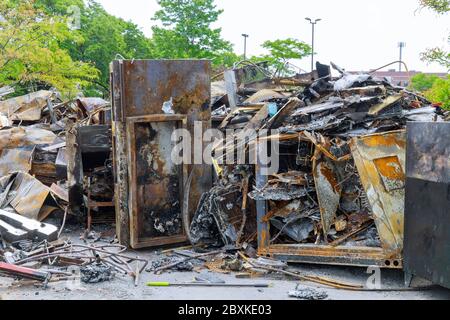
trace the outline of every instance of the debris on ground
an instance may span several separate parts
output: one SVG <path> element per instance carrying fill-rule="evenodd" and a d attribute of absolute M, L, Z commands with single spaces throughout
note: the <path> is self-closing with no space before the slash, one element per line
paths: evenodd
<path fill-rule="evenodd" d="M 275 277 L 352 291 L 363 290 L 362 285 L 296 272 L 287 262 L 298 262 L 345 265 L 373 265 L 401 269 L 402 265 L 405 184 L 406 122 L 442 122 L 450 120 L 450 113 L 415 93 L 369 74 L 351 74 L 331 62 L 331 67 L 318 63 L 314 72 L 282 77 L 269 71 L 264 63 L 243 62 L 223 73 L 223 80 L 211 83 L 212 98 L 209 111 L 209 75 L 196 84 L 198 97 L 186 92 L 189 101 L 201 101 L 202 111 L 187 109 L 178 97 L 158 97 L 157 114 L 127 114 L 126 106 L 115 106 L 102 99 L 85 97 L 64 101 L 55 91 L 40 91 L 4 100 L 15 91 L 9 87 L 0 88 L 0 275 L 42 283 L 62 281 L 72 277 L 71 267 L 80 268 L 81 282 L 92 284 L 111 280 L 117 276 L 129 276 L 138 286 L 140 274 L 145 270 L 158 275 L 167 272 L 198 272 L 193 283 L 150 282 L 147 286 L 268 287 L 268 284 L 228 284 L 213 274 L 233 274 L 238 278 Z M 193 122 L 200 120 L 214 125 L 223 135 L 214 139 L 211 165 L 189 171 L 162 160 L 170 156 L 170 135 L 179 126 L 194 127 Z M 166 251 L 150 262 L 127 252 L 129 246 L 137 249 L 178 244 L 191 246 Z M 323 300 L 329 296 L 323 291 L 299 285 L 288 296 L 306 300 Z M 270 153 L 278 163 L 277 169 L 267 173 L 258 150 L 265 144 L 278 147 Z M 73 242 L 65 237 L 72 225 L 80 237 Z M 180 80 L 169 91 L 183 91 L 187 85 Z M 196 62 L 196 70 L 209 70 L 207 62 Z M 166 63 L 140 61 L 157 64 L 161 74 L 167 71 Z M 192 66 L 185 62 L 183 72 L 189 74 Z M 216 180 L 211 188 L 211 168 Z M 125 88 L 114 88 L 117 95 Z M 338 75 L 333 77 L 332 67 Z"/>
<path fill-rule="evenodd" d="M 145 270 L 149 272 L 153 272 L 158 269 L 167 265 L 173 264 L 180 260 L 184 259 L 182 258 L 181 258 L 164 257 L 150 262 L 150 267 Z M 188 261 L 182 261 L 184 262 L 179 261 L 181 262 L 175 265 L 171 268 L 168 270 L 174 270 L 180 272 L 188 271 L 187 272 L 193 271 L 194 267 L 193 263 Z"/>
<path fill-rule="evenodd" d="M 324 300 L 328 298 L 328 294 L 324 291 L 321 291 L 311 288 L 298 285 L 297 286 L 295 290 L 288 293 L 289 297 L 298 298 L 298 299 L 307 300 Z"/>
<path fill-rule="evenodd" d="M 97 262 L 80 268 L 81 276 L 81 282 L 90 284 L 97 283 L 106 281 L 110 281 L 114 276 L 111 266 L 105 264 L 100 262 L 98 264 Z"/>

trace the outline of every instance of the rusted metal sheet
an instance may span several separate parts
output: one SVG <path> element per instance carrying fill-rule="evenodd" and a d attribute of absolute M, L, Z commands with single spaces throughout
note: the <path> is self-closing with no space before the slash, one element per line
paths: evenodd
<path fill-rule="evenodd" d="M 33 154 L 35 147 L 33 146 L 20 147 L 22 148 L 8 149 L 0 150 L 0 176 L 4 176 L 10 173 L 16 172 L 20 171 L 28 173 L 31 169 L 31 165 Z"/>
<path fill-rule="evenodd" d="M 325 240 L 326 239 L 331 227 L 336 219 L 336 212 L 338 208 L 341 196 L 342 190 L 336 175 L 336 170 L 331 160 L 327 158 L 317 149 L 315 159 L 313 162 L 313 172 L 315 184 L 321 215 L 322 227 Z"/>
<path fill-rule="evenodd" d="M 138 232 L 141 227 L 141 221 L 136 220 L 139 226 L 137 229 L 130 227 L 130 219 L 136 218 L 131 207 L 133 202 L 130 197 L 139 196 L 137 203 L 148 205 L 147 209 L 154 205 L 151 194 L 170 191 L 167 185 L 160 183 L 157 189 L 150 187 L 145 188 L 146 183 L 138 184 L 139 180 L 132 179 L 131 174 L 134 166 L 150 169 L 146 171 L 140 171 L 138 179 L 144 178 L 141 182 L 152 182 L 146 185 L 157 185 L 151 181 L 151 167 L 145 167 L 138 150 L 152 151 L 150 135 L 154 131 L 166 131 L 174 127 L 168 116 L 173 115 L 186 115 L 186 127 L 193 137 L 195 122 L 201 123 L 203 132 L 211 127 L 210 96 L 210 77 L 211 69 L 210 62 L 205 60 L 136 60 L 132 61 L 114 61 L 111 66 L 113 134 L 116 200 L 117 226 L 117 233 L 121 243 L 131 242 L 133 248 L 168 244 L 164 239 L 148 238 L 159 234 L 145 234 Z M 189 196 L 189 213 L 192 218 L 202 194 L 211 188 L 212 181 L 212 169 L 210 165 L 188 165 L 187 171 L 193 175 Z M 130 118 L 153 116 L 161 116 L 160 121 L 153 120 L 144 125 L 138 125 L 134 129 L 135 140 L 129 134 Z M 156 128 L 148 127 L 151 122 L 163 122 L 160 128 Z M 170 243 L 185 241 L 185 236 L 181 234 L 176 240 L 170 239 Z M 129 155 L 134 155 L 136 163 L 130 162 Z M 130 192 L 133 188 L 137 190 L 141 187 L 140 193 Z M 144 210 L 143 215 L 151 215 L 151 211 Z M 126 228 L 134 235 L 129 237 Z M 179 190 L 180 184 L 175 189 Z"/>
<path fill-rule="evenodd" d="M 78 133 L 77 135 L 78 126 L 74 123 L 69 121 L 66 128 L 67 173 L 67 183 L 69 195 L 69 209 L 71 213 L 77 215 L 81 213 L 81 208 L 83 201 L 83 173 L 81 149 L 79 148 Z"/>
<path fill-rule="evenodd" d="M 19 172 L 16 177 L 10 191 L 8 201 L 11 206 L 16 210 L 16 212 L 23 216 L 31 219 L 38 220 L 40 211 L 50 191 L 49 188 L 44 185 L 39 181 L 27 173 Z"/>
<path fill-rule="evenodd" d="M 67 151 L 66 147 L 59 149 L 57 155 L 55 162 L 56 177 L 58 181 L 62 181 L 67 180 L 67 165 L 68 167 L 67 158 Z"/>
<path fill-rule="evenodd" d="M 40 91 L 32 93 L 23 96 L 14 98 L 4 101 L 0 101 L 0 112 L 8 116 L 13 120 L 34 121 L 40 120 L 41 116 L 42 109 L 47 106 L 47 101 L 52 98 L 53 93 L 50 91 Z"/>
<path fill-rule="evenodd" d="M 83 153 L 110 153 L 112 144 L 111 139 L 111 129 L 109 125 L 93 125 L 80 127 L 77 129 L 78 138 L 82 154 Z"/>
<path fill-rule="evenodd" d="M 123 86 L 123 61 L 116 61 L 110 65 L 110 87 L 112 107 L 111 109 L 112 121 L 112 144 L 114 172 L 114 199 L 116 211 L 116 234 L 120 244 L 130 247 L 130 216 L 128 203 L 129 199 L 128 186 L 128 163 L 126 123 L 122 122 L 123 116 L 123 108 L 125 108 L 121 91 Z"/>
<path fill-rule="evenodd" d="M 35 145 L 53 144 L 57 138 L 57 137 L 53 132 L 43 129 L 32 127 L 15 127 L 10 129 L 0 130 L 0 150 L 8 148 L 11 149 L 24 146 Z"/>
<path fill-rule="evenodd" d="M 408 124 L 408 147 L 407 151 L 408 157 L 407 164 L 407 177 L 426 181 L 430 181 L 438 183 L 450 183 L 450 146 L 448 142 L 450 131 L 450 123 L 446 122 L 438 123 L 416 122 L 412 122 Z"/>
<path fill-rule="evenodd" d="M 369 266 L 378 266 L 383 268 L 402 269 L 402 259 L 385 252 L 382 248 L 358 247 L 338 247 L 306 244 L 304 245 L 271 245 L 266 251 L 267 254 L 277 259 L 284 261 L 295 263 L 325 264 L 330 265 L 346 265 L 366 267 Z"/>
<path fill-rule="evenodd" d="M 380 134 L 371 135 L 353 139 L 351 145 L 352 152 L 361 180 L 369 201 L 383 248 L 388 252 L 400 255 L 403 249 L 404 217 L 405 177 L 406 135 L 405 131 L 397 131 Z"/>
<path fill-rule="evenodd" d="M 12 126 L 12 122 L 7 116 L 0 114 L 0 129 L 5 128 L 3 127 L 8 127 Z"/>

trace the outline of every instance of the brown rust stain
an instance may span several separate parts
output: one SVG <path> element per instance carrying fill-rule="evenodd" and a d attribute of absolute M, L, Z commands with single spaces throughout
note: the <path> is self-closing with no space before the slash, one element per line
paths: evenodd
<path fill-rule="evenodd" d="M 321 175 L 322 174 L 323 175 L 333 188 L 335 193 L 340 193 L 341 191 L 341 189 L 334 173 L 332 169 L 328 167 L 324 162 L 322 166 L 320 166 Z"/>
<path fill-rule="evenodd" d="M 391 180 L 399 180 L 404 181 L 405 179 L 405 175 L 402 168 L 397 156 L 394 156 L 390 157 L 383 158 L 377 159 L 375 159 L 374 162 L 380 175 L 381 175 Z"/>
<path fill-rule="evenodd" d="M 262 231 L 260 234 L 260 238 L 259 249 L 261 250 L 265 250 L 267 249 L 266 245 L 268 242 L 269 237 L 268 232 L 269 231 L 263 230 Z"/>
<path fill-rule="evenodd" d="M 401 148 L 405 148 L 406 146 L 406 142 L 405 140 L 400 138 L 396 135 L 391 134 L 389 135 L 375 135 L 364 137 L 362 140 L 364 144 L 368 147 L 391 147 L 396 145 L 400 147 Z"/>

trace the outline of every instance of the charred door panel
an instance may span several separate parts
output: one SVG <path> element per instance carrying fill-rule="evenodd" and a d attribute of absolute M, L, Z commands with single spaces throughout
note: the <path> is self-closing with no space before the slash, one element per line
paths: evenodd
<path fill-rule="evenodd" d="M 172 139 L 172 134 L 174 130 L 186 127 L 186 116 L 176 115 L 156 115 L 151 116 L 128 119 L 127 124 L 129 136 L 128 140 L 130 145 L 129 152 L 130 174 L 130 209 L 132 213 L 131 228 L 131 243 L 133 247 L 164 244 L 177 243 L 181 239 L 186 240 L 183 228 L 181 210 L 183 199 L 183 187 L 186 176 L 186 166 L 173 163 L 171 155 L 175 143 Z"/>
<path fill-rule="evenodd" d="M 131 243 L 132 248 L 140 248 L 170 244 L 185 241 L 186 237 L 183 233 L 184 226 L 181 217 L 184 205 L 188 208 L 186 213 L 192 217 L 202 194 L 210 189 L 212 182 L 212 167 L 206 164 L 186 165 L 181 168 L 170 163 L 171 142 L 169 138 L 174 128 L 184 125 L 191 135 L 201 126 L 203 132 L 211 127 L 210 94 L 210 80 L 211 66 L 208 60 L 123 60 L 113 62 L 111 68 L 112 76 L 113 126 L 115 157 L 117 233 L 122 244 Z M 183 194 L 183 181 L 189 173 L 193 176 L 187 195 Z M 203 154 L 205 145 L 195 146 L 192 138 L 192 154 Z M 129 237 L 125 230 L 129 219 Z"/>

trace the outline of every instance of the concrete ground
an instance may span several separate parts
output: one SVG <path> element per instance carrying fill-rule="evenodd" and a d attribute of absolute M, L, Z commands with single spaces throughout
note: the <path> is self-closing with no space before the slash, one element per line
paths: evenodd
<path fill-rule="evenodd" d="M 140 277 L 139 283 L 136 288 L 132 277 L 119 275 L 111 281 L 97 284 L 87 284 L 75 285 L 65 282 L 50 283 L 47 289 L 38 288 L 32 285 L 25 285 L 20 287 L 12 286 L 13 280 L 9 278 L 0 277 L 0 299 L 7 300 L 284 300 L 293 299 L 288 296 L 288 292 L 294 290 L 299 282 L 280 277 L 280 279 L 271 278 L 239 279 L 233 274 L 214 274 L 228 283 L 270 283 L 270 288 L 257 288 L 171 287 L 163 287 L 159 288 L 147 287 L 146 283 L 152 281 L 187 282 L 193 281 L 197 272 L 173 272 L 157 275 L 147 272 L 143 272 Z M 321 292 L 326 292 L 329 300 L 450 300 L 450 290 L 438 287 L 420 291 L 368 292 L 345 291 L 321 286 L 316 284 L 301 282 L 301 288 L 312 288 Z M 291 267 L 309 275 L 323 276 L 351 283 L 365 284 L 370 275 L 365 268 L 308 265 L 292 265 Z M 399 288 L 404 286 L 403 272 L 396 270 L 381 270 L 381 284 L 383 288 Z M 128 252 L 131 256 L 137 254 L 142 258 L 152 261 L 159 260 L 162 256 L 152 251 Z M 417 287 L 429 284 L 423 280 L 415 279 L 412 284 Z M 208 272 L 204 270 L 200 272 Z"/>

